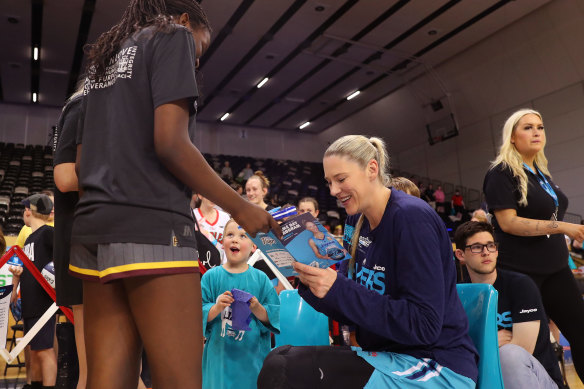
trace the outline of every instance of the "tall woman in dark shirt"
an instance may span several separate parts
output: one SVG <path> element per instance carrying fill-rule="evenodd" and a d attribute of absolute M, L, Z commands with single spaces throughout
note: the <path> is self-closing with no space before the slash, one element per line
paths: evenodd
<path fill-rule="evenodd" d="M 490 211 L 495 214 L 494 223 L 496 238 L 500 243 L 499 266 L 529 275 L 537 284 L 541 293 L 545 309 L 571 344 L 575 367 L 580 378 L 584 380 L 584 303 L 568 265 L 568 254 L 563 234 L 579 239 L 584 238 L 584 226 L 562 221 L 568 205 L 568 199 L 552 180 L 544 150 L 546 139 L 541 113 L 528 109 L 523 109 L 511 115 L 504 125 L 502 143 L 497 157 L 486 175 L 483 188 Z"/>
<path fill-rule="evenodd" d="M 88 368 L 87 388 L 125 389 L 137 387 L 142 346 L 146 350 L 155 388 L 201 388 L 202 318 L 201 297 L 193 219 L 189 204 L 191 191 L 202 194 L 226 210 L 251 234 L 271 228 L 280 232 L 278 224 L 262 209 L 244 200 L 215 174 L 193 143 L 197 90 L 195 71 L 199 58 L 210 44 L 210 25 L 197 0 L 131 0 L 120 21 L 90 46 L 76 165 L 78 171 L 80 195 L 73 224 L 70 271 L 83 279 L 84 326 Z"/>

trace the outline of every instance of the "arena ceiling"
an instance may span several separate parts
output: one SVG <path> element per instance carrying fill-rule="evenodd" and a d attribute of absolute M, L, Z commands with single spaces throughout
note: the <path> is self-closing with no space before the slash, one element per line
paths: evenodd
<path fill-rule="evenodd" d="M 198 119 L 205 122 L 218 121 L 228 112 L 223 124 L 290 130 L 297 130 L 304 122 L 311 122 L 303 131 L 319 133 L 419 77 L 432 77 L 439 86 L 443 81 L 434 69 L 440 64 L 540 7 L 551 0 L 250 0 L 201 0 L 213 26 L 212 43 L 200 66 L 202 99 Z M 83 68 L 83 47 L 119 20 L 128 2 L 117 0 L 0 0 L 0 103 L 31 104 L 32 92 L 37 91 L 38 105 L 60 106 L 72 91 Z M 32 59 L 34 46 L 39 47 L 38 60 Z M 440 105 L 442 96 L 435 96 L 431 102 Z M 359 90 L 359 95 L 349 101 L 346 97 Z M 256 87 L 265 78 L 269 80 L 260 88 Z"/>

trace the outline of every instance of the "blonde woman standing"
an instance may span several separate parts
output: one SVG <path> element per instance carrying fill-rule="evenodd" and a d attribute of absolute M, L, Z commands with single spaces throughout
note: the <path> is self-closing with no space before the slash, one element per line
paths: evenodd
<path fill-rule="evenodd" d="M 278 347 L 268 355 L 258 379 L 258 389 L 303 388 L 474 388 L 477 377 L 476 352 L 468 334 L 468 321 L 457 294 L 455 269 L 452 259 L 452 247 L 444 223 L 425 201 L 389 187 L 388 159 L 383 140 L 350 134 L 335 141 L 326 151 L 323 160 L 325 176 L 331 194 L 341 201 L 348 215 L 345 230 L 346 247 L 354 259 L 338 273 L 331 269 L 320 269 L 295 262 L 294 267 L 300 278 L 299 293 L 308 304 L 335 320 L 356 327 L 356 341 L 362 348 L 320 346 Z"/>
<path fill-rule="evenodd" d="M 511 115 L 504 125 L 500 150 L 485 178 L 483 188 L 489 209 L 496 216 L 493 220 L 496 238 L 500 244 L 498 264 L 502 268 L 516 271 L 530 276 L 539 288 L 545 309 L 570 343 L 575 367 L 580 379 L 584 380 L 584 334 L 580 331 L 584 326 L 584 303 L 568 265 L 568 254 L 563 234 L 578 239 L 584 238 L 584 226 L 562 221 L 568 205 L 568 198 L 552 180 L 544 150 L 546 142 L 546 135 L 541 114 L 531 109 L 522 109 Z"/>

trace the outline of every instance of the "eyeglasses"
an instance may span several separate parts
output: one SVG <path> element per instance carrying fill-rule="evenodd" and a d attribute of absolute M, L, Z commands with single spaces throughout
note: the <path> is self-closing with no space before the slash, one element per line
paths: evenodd
<path fill-rule="evenodd" d="M 486 244 L 474 244 L 465 246 L 464 248 L 470 248 L 471 253 L 473 253 L 477 254 L 482 253 L 484 248 L 486 247 L 488 252 L 496 252 L 498 248 L 498 243 L 494 242 L 490 242 Z"/>

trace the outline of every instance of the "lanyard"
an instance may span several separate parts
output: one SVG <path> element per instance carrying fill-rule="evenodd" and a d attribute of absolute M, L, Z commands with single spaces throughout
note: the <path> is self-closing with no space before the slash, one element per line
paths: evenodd
<path fill-rule="evenodd" d="M 524 167 L 536 176 L 539 183 L 542 188 L 553 198 L 556 209 L 556 213 L 559 205 L 558 198 L 558 197 L 553 188 L 547 180 L 545 176 L 536 167 L 537 173 L 537 175 L 527 164 L 523 163 Z"/>

